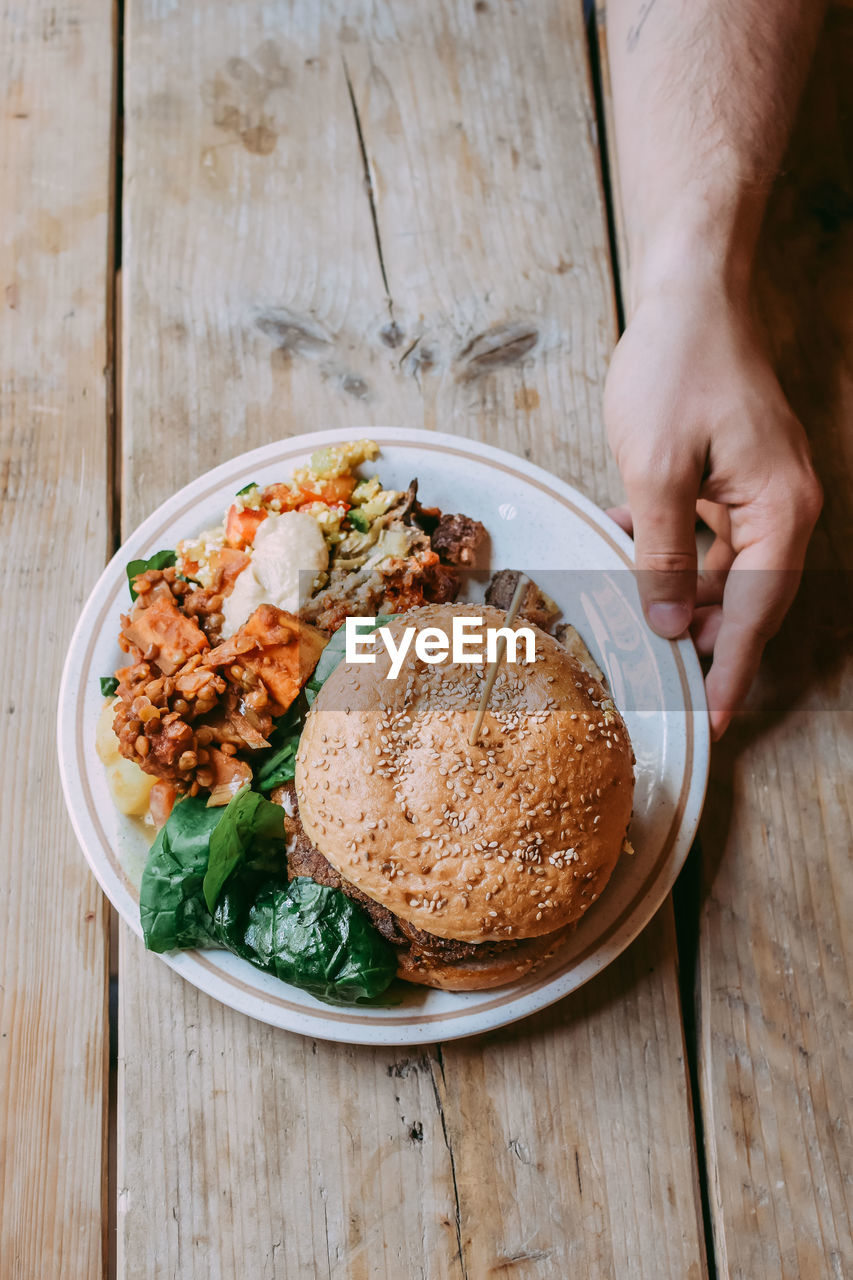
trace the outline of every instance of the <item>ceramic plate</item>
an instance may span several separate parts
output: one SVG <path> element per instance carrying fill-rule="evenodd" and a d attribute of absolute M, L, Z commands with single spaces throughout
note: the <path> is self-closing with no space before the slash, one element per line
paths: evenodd
<path fill-rule="evenodd" d="M 128 606 L 125 565 L 219 522 L 233 495 L 247 483 L 285 480 L 321 444 L 369 435 L 381 444 L 376 467 L 384 485 L 402 489 L 417 475 L 422 502 L 479 518 L 491 533 L 490 567 L 513 567 L 531 573 L 577 627 L 604 672 L 629 729 L 636 757 L 636 791 L 630 835 L 636 853 L 622 856 L 606 891 L 577 927 L 569 944 L 547 968 L 514 985 L 491 991 L 457 994 L 405 985 L 403 1003 L 388 1009 L 330 1007 L 223 951 L 190 951 L 162 957 L 176 972 L 221 1002 L 270 1024 L 313 1037 L 353 1043 L 404 1044 L 456 1038 L 498 1027 L 542 1009 L 580 986 L 612 961 L 652 918 L 670 890 L 693 840 L 705 793 L 709 759 L 709 729 L 701 672 L 691 641 L 662 641 L 645 626 L 632 572 L 632 543 L 603 512 L 572 487 L 509 453 L 464 438 L 414 430 L 365 428 L 363 432 L 328 431 L 286 439 L 244 454 L 204 474 L 166 501 L 135 531 L 105 569 L 86 604 L 70 645 L 60 692 L 58 740 L 63 789 L 74 829 L 95 876 L 123 919 L 139 934 L 138 887 L 150 838 L 141 824 L 116 812 L 94 744 L 96 722 L 103 704 L 97 677 L 112 673 L 122 658 L 117 642 L 119 613 Z M 465 592 L 474 599 L 483 586 L 472 580 Z"/>

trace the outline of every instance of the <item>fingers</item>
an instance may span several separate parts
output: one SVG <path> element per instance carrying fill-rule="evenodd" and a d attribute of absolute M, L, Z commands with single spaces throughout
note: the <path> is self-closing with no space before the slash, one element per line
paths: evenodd
<path fill-rule="evenodd" d="M 607 508 L 606 513 L 628 536 L 633 536 L 633 523 L 630 510 L 625 504 L 617 507 Z"/>
<path fill-rule="evenodd" d="M 697 514 L 700 518 L 715 534 L 724 538 L 727 542 L 731 543 L 731 519 L 728 507 L 721 503 L 700 498 L 696 504 Z"/>
<path fill-rule="evenodd" d="M 785 580 L 790 576 L 783 571 L 775 571 L 772 576 L 777 581 L 764 583 L 760 589 L 755 582 L 741 581 L 744 571 L 733 569 L 730 575 L 713 650 L 713 662 L 706 678 L 706 691 L 713 739 L 717 740 L 722 736 L 736 710 L 745 698 L 756 675 L 767 640 L 774 634 L 792 599 L 795 589 L 790 590 Z M 747 580 L 754 575 L 745 573 Z"/>
<path fill-rule="evenodd" d="M 713 653 L 722 620 L 722 608 L 720 604 L 712 604 L 696 608 L 690 630 L 693 641 L 699 654 L 704 657 L 710 657 Z"/>
<path fill-rule="evenodd" d="M 795 596 L 801 576 L 801 567 L 787 569 L 767 567 L 766 548 L 759 545 L 747 549 L 736 558 L 726 582 L 719 628 L 713 650 L 713 662 L 706 679 L 706 691 L 713 737 L 719 739 L 746 696 L 757 672 L 765 645 L 778 629 Z"/>
<path fill-rule="evenodd" d="M 732 565 L 735 557 L 735 552 L 729 541 L 719 535 L 713 541 L 705 557 L 702 570 L 709 578 L 724 579 Z"/>
<path fill-rule="evenodd" d="M 735 557 L 735 551 L 723 537 L 717 536 L 706 554 L 698 577 L 697 588 L 696 606 L 721 605 L 727 576 Z"/>
<path fill-rule="evenodd" d="M 753 512 L 732 513 L 732 540 L 744 543 L 731 565 L 723 594 L 722 617 L 714 649 L 713 662 L 705 682 L 713 737 L 720 738 L 749 690 L 768 639 L 776 633 L 798 590 L 807 546 L 822 505 L 822 492 L 814 474 L 807 470 L 786 487 L 780 484 L 774 495 L 770 519 L 763 513 L 763 532 L 751 536 L 737 526 L 742 518 L 745 524 L 756 518 Z"/>
<path fill-rule="evenodd" d="M 697 554 L 695 532 L 695 515 L 699 476 L 667 477 L 662 470 L 652 478 L 646 475 L 634 481 L 628 476 L 625 480 L 634 528 L 636 573 L 644 612 L 650 627 L 659 635 L 671 639 L 683 634 L 691 621 L 696 593 Z"/>

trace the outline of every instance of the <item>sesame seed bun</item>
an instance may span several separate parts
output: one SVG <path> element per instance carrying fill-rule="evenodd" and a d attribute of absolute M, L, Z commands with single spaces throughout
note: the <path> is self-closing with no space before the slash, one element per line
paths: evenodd
<path fill-rule="evenodd" d="M 397 679 L 386 679 L 392 661 L 384 645 L 377 645 L 374 665 L 341 663 L 323 686 L 306 720 L 296 759 L 295 781 L 301 819 L 307 836 L 345 880 L 410 924 L 440 938 L 475 943 L 544 939 L 527 970 L 547 951 L 547 940 L 580 918 L 602 891 L 620 855 L 633 805 L 633 756 L 627 731 L 605 688 L 554 639 L 535 627 L 536 660 L 502 665 L 476 745 L 467 744 L 486 674 L 484 664 L 421 663 L 411 646 Z M 503 627 L 506 614 L 488 606 L 433 605 L 401 615 L 388 629 L 398 645 L 405 627 L 439 627 L 450 636 L 454 616 L 481 616 L 486 626 Z M 482 963 L 513 968 L 500 982 L 518 978 L 522 956 L 513 949 Z M 520 618 L 514 628 L 531 625 Z"/>

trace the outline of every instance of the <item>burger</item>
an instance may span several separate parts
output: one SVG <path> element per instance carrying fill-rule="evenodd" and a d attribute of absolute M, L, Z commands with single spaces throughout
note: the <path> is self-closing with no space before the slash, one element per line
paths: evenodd
<path fill-rule="evenodd" d="M 424 661 L 411 643 L 394 679 L 390 650 L 378 645 L 372 663 L 342 661 L 322 686 L 307 717 L 298 748 L 294 782 L 277 794 L 287 813 L 288 873 L 342 889 L 363 908 L 376 928 L 397 948 L 398 975 L 408 981 L 458 991 L 491 988 L 518 980 L 555 955 L 575 925 L 603 892 L 625 844 L 633 797 L 633 753 L 626 728 L 603 682 L 552 636 L 522 618 L 513 627 L 530 627 L 536 640 L 532 659 L 519 644 L 515 659 L 501 664 L 476 741 L 469 742 L 486 680 L 486 662 Z M 490 606 L 439 604 L 410 611 L 390 623 L 388 632 L 399 652 L 405 627 L 431 628 L 450 636 L 454 617 L 481 617 L 485 628 L 506 626 L 506 613 Z"/>

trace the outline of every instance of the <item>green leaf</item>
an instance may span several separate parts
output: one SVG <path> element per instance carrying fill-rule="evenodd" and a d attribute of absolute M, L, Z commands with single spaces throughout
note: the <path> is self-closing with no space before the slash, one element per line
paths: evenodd
<path fill-rule="evenodd" d="M 119 682 L 115 676 L 108 677 L 99 677 L 100 693 L 105 697 L 113 696 L 117 690 Z"/>
<path fill-rule="evenodd" d="M 177 558 L 174 550 L 165 549 L 157 552 L 147 560 L 143 559 L 135 559 L 127 564 L 126 569 L 131 599 L 136 600 L 138 595 L 133 586 L 134 579 L 141 574 L 150 569 L 162 569 L 176 565 Z"/>
<path fill-rule="evenodd" d="M 332 636 L 322 653 L 312 676 L 305 686 L 306 695 L 310 706 L 322 686 L 345 656 L 346 642 L 346 628 L 343 624 Z M 393 620 L 398 615 L 378 615 L 373 621 L 372 627 L 361 628 L 361 634 L 367 634 L 368 630 L 375 630 Z"/>
<path fill-rule="evenodd" d="M 176 803 L 167 822 L 158 834 L 150 851 L 140 886 L 140 916 L 146 948 L 158 952 L 221 944 L 201 892 L 208 864 L 210 836 L 222 816 L 222 809 L 207 807 L 205 796 L 187 797 Z"/>
<path fill-rule="evenodd" d="M 216 912 L 216 921 L 230 948 L 265 971 L 306 990 L 325 1003 L 362 1003 L 374 1000 L 384 992 L 396 975 L 397 964 L 394 949 L 370 924 L 364 913 L 341 892 L 321 885 L 308 878 L 296 878 L 285 888 L 272 881 L 262 885 L 249 903 L 241 902 L 239 892 L 225 891 Z"/>
<path fill-rule="evenodd" d="M 248 483 L 244 487 L 237 491 L 236 496 L 241 496 L 246 493 L 258 487 L 258 483 L 253 481 Z"/>
<path fill-rule="evenodd" d="M 284 812 L 281 806 L 272 803 L 247 787 L 236 794 L 222 813 L 220 820 L 210 835 L 209 846 L 209 860 L 203 883 L 203 895 L 208 909 L 212 914 L 224 884 L 238 867 L 247 861 L 250 855 L 256 860 L 266 855 L 273 857 L 278 849 L 283 861 L 284 849 Z"/>
<path fill-rule="evenodd" d="M 348 517 L 352 526 L 360 532 L 366 533 L 370 526 L 370 521 L 363 511 L 353 507 L 348 513 Z"/>
<path fill-rule="evenodd" d="M 140 915 L 146 947 L 158 952 L 200 947 L 224 947 L 261 969 L 306 990 L 329 1004 L 375 1003 L 396 976 L 395 949 L 373 928 L 365 914 L 342 893 L 301 877 L 287 884 L 283 810 L 252 791 L 242 790 L 225 810 L 207 806 L 204 796 L 179 800 L 152 846 L 140 886 Z M 216 903 L 212 914 L 208 901 Z"/>
<path fill-rule="evenodd" d="M 306 700 L 300 697 L 291 706 L 285 715 L 279 718 L 269 738 L 270 747 L 253 758 L 252 788 L 265 794 L 295 778 L 295 763 L 297 750 L 307 708 Z"/>

